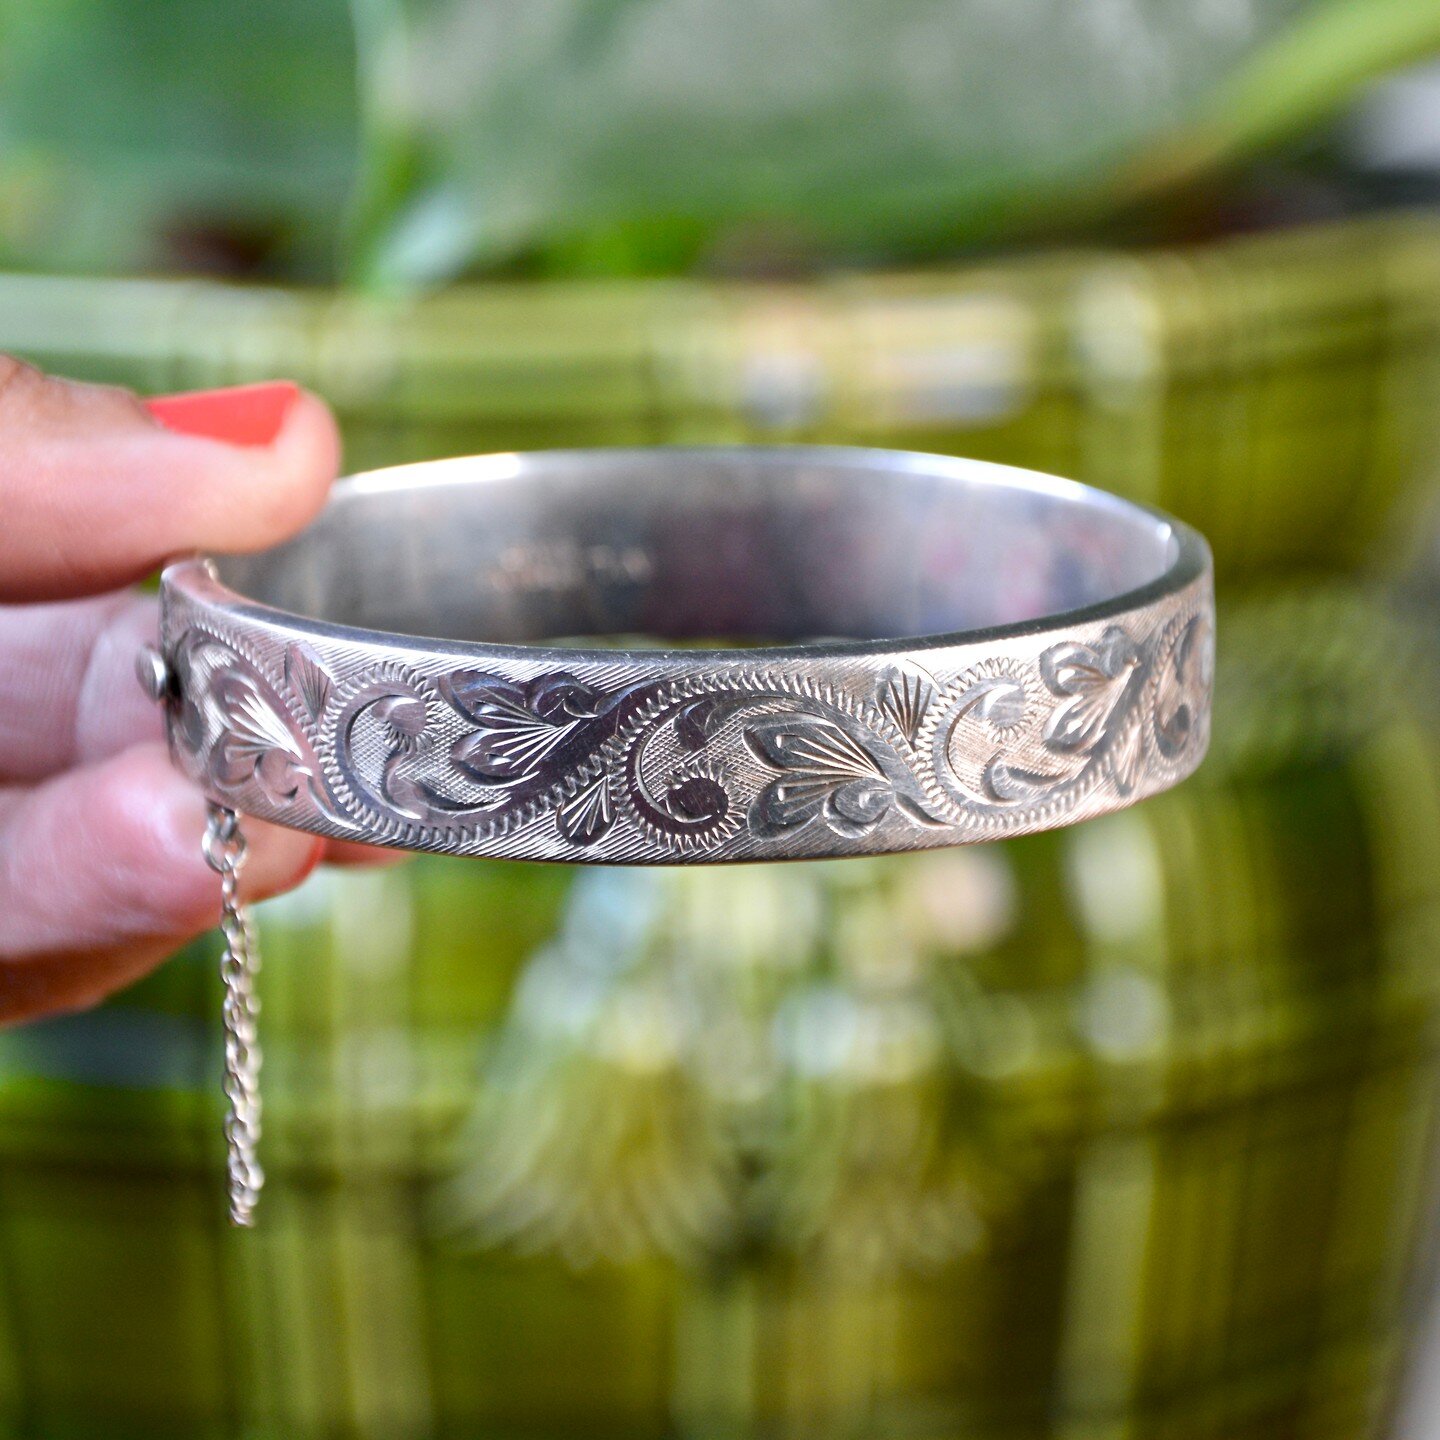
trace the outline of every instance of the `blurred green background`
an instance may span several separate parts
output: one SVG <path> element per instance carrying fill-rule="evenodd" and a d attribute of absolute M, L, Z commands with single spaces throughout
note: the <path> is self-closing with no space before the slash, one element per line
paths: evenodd
<path fill-rule="evenodd" d="M 324 393 L 342 417 L 351 467 L 485 449 L 563 445 L 818 440 L 975 454 L 1067 473 L 1174 510 L 1210 535 L 1223 584 L 1216 742 L 1194 781 L 1133 811 L 1058 834 L 922 857 L 687 873 L 428 861 L 381 874 L 323 874 L 263 912 L 268 1192 L 256 1233 L 223 1224 L 216 951 L 203 943 L 103 1009 L 0 1035 L 0 1436 L 51 1437 L 496 1437 L 972 1437 L 1178 1440 L 1440 1434 L 1403 1396 L 1428 1363 L 1440 989 L 1440 749 L 1432 524 L 1440 379 L 1440 11 L 1430 0 L 311 0 L 0 0 L 0 346 L 61 372 L 164 392 L 288 374 Z"/>

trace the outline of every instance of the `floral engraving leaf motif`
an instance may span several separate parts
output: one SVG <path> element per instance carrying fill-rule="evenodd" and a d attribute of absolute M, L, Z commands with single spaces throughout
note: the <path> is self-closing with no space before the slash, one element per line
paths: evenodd
<path fill-rule="evenodd" d="M 892 783 L 870 752 L 836 723 L 817 716 L 793 714 L 756 721 L 745 729 L 745 741 L 760 760 L 782 774 L 761 792 L 751 813 L 752 827 L 763 833 L 774 833 L 803 825 L 818 817 L 836 833 L 856 839 L 882 820 L 894 798 Z"/>
<path fill-rule="evenodd" d="M 664 796 L 665 811 L 682 822 L 693 825 L 718 821 L 724 818 L 729 808 L 729 796 L 719 775 L 683 772 L 673 776 Z"/>
<path fill-rule="evenodd" d="M 926 677 L 914 669 L 895 666 L 882 675 L 877 685 L 875 700 L 880 711 L 891 720 L 908 741 L 913 745 L 934 693 L 934 687 Z"/>
<path fill-rule="evenodd" d="M 1027 803 L 1041 799 L 1062 780 L 1063 776 L 1033 771 L 1005 762 L 1002 751 L 993 757 L 983 772 L 982 781 L 986 795 L 993 800 L 1004 804 Z"/>
<path fill-rule="evenodd" d="M 1025 721 L 1026 693 L 1022 681 L 1010 675 L 998 675 L 979 680 L 969 686 L 961 696 L 954 713 L 956 720 L 969 716 L 982 720 L 995 730 L 1006 731 L 1017 727 Z"/>
<path fill-rule="evenodd" d="M 1123 797 L 1133 793 L 1144 773 L 1146 753 L 1144 725 L 1135 717 L 1119 733 L 1111 746 L 1110 767 L 1117 792 Z"/>
<path fill-rule="evenodd" d="M 211 773 L 220 787 L 235 788 L 253 777 L 267 797 L 276 805 L 294 799 L 304 778 L 311 773 L 298 742 L 288 726 L 250 677 L 230 668 L 215 674 L 211 690 L 222 727 L 211 758 Z"/>
<path fill-rule="evenodd" d="M 1093 647 L 1079 642 L 1064 642 L 1044 651 L 1039 662 L 1043 680 L 1055 695 L 1069 698 L 1052 712 L 1045 726 L 1044 741 L 1051 749 L 1069 753 L 1088 753 L 1099 742 L 1114 711 L 1124 695 L 1140 659 L 1133 643 L 1119 627 L 1109 627 Z"/>
<path fill-rule="evenodd" d="M 458 766 L 483 784 L 510 785 L 535 776 L 582 722 L 599 716 L 607 697 L 597 689 L 565 674 L 546 675 L 529 682 L 514 682 L 482 672 L 464 671 L 442 678 L 439 685 L 448 702 L 478 728 L 475 733 L 461 737 L 451 750 Z"/>
<path fill-rule="evenodd" d="M 686 751 L 700 751 L 713 739 L 727 719 L 747 703 L 747 697 L 719 692 L 701 696 L 684 706 L 677 716 L 675 727 L 676 737 Z"/>
<path fill-rule="evenodd" d="M 421 782 L 406 773 L 402 766 L 406 753 L 398 748 L 384 763 L 381 779 L 381 793 L 395 813 L 407 819 L 425 821 L 432 813 L 431 796 Z"/>
<path fill-rule="evenodd" d="M 1166 759 L 1173 759 L 1184 752 L 1194 732 L 1196 716 L 1202 712 L 1212 682 L 1213 662 L 1213 629 L 1207 617 L 1197 615 L 1187 626 L 1160 678 L 1154 716 L 1156 742 Z"/>
<path fill-rule="evenodd" d="M 446 697 L 462 715 L 477 722 L 496 711 L 517 708 L 535 717 L 551 723 L 560 723 L 565 720 L 594 718 L 600 714 L 609 698 L 606 692 L 564 672 L 545 673 L 528 681 L 514 681 L 480 671 L 462 670 L 443 677 L 440 683 Z"/>
<path fill-rule="evenodd" d="M 370 707 L 384 726 L 392 744 L 399 751 L 408 753 L 416 749 L 427 722 L 426 704 L 419 696 L 401 692 L 383 695 Z"/>
<path fill-rule="evenodd" d="M 286 683 L 299 697 L 311 720 L 319 721 L 333 688 L 333 678 L 313 650 L 303 642 L 295 641 L 287 647 L 284 660 L 284 672 Z"/>
<path fill-rule="evenodd" d="M 556 816 L 557 828 L 562 836 L 573 844 L 584 847 L 595 843 L 612 827 L 615 815 L 607 774 L 603 773 L 557 809 Z"/>
<path fill-rule="evenodd" d="M 223 655 L 228 663 L 235 659 L 233 652 L 193 630 L 186 633 L 176 648 L 177 689 L 180 697 L 175 726 L 179 738 L 191 754 L 199 755 L 203 750 L 208 730 L 208 724 L 205 709 L 201 702 L 202 686 L 201 652 L 209 649 Z"/>
<path fill-rule="evenodd" d="M 497 711 L 488 721 L 485 731 L 463 737 L 453 747 L 452 754 L 457 764 L 483 783 L 506 784 L 529 778 L 539 771 L 550 754 L 567 738 L 574 724 L 555 724 Z"/>

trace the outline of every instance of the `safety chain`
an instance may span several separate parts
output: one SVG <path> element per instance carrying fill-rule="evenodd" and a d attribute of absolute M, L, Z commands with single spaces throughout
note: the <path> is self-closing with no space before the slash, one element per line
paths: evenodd
<path fill-rule="evenodd" d="M 228 1103 L 225 1124 L 230 1219 L 236 1226 L 253 1226 L 254 1210 L 265 1178 L 256 1156 L 261 1133 L 261 1100 L 259 1088 L 261 1053 L 257 1038 L 258 1001 L 254 987 L 260 961 L 253 921 L 238 894 L 238 878 L 246 857 L 246 842 L 235 811 L 211 802 L 203 847 L 204 859 L 221 878 L 221 928 L 225 943 L 221 961 L 225 1055 L 224 1092 Z"/>

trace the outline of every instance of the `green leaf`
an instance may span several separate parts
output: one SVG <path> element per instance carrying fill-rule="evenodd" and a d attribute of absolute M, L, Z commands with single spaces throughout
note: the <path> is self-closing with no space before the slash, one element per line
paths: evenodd
<path fill-rule="evenodd" d="M 587 259 L 644 250 L 648 231 L 691 236 L 695 245 L 895 257 L 954 247 L 1104 199 L 1146 154 L 1212 117 L 1217 97 L 1270 72 L 1287 75 L 1287 99 L 1272 118 L 1251 106 L 1257 133 L 1313 104 L 1317 87 L 1339 93 L 1357 77 L 1338 70 L 1322 36 L 1293 49 L 1295 34 L 1364 28 L 1332 0 L 1082 0 L 647 0 L 358 0 L 372 199 L 357 229 L 351 263 L 359 277 L 380 285 L 438 282 L 474 267 L 557 250 Z M 1386 55 L 1413 49 L 1436 8 L 1431 0 L 1387 0 Z"/>
<path fill-rule="evenodd" d="M 358 133 L 351 20 L 345 0 L 69 0 L 0 0 L 0 262 L 10 266 L 93 271 L 213 267 L 233 248 L 237 268 L 245 268 L 251 250 L 260 266 L 288 274 L 333 275 L 333 257 L 354 179 Z"/>
<path fill-rule="evenodd" d="M 1218 91 L 1193 131 L 1160 148 L 1147 164 L 1149 182 L 1174 184 L 1316 124 L 1338 108 L 1366 81 L 1440 47 L 1440 5 L 1430 0 L 1327 0 L 1309 7 L 1307 14 L 1239 69 Z"/>

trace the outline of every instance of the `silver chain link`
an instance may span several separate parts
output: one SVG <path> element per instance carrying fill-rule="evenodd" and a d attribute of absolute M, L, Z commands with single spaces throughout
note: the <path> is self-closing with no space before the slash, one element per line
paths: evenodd
<path fill-rule="evenodd" d="M 221 930 L 225 941 L 221 962 L 225 1056 L 224 1092 L 228 1103 L 225 1124 L 230 1219 L 237 1227 L 254 1225 L 254 1210 L 265 1178 L 256 1155 L 261 1133 L 261 1100 L 259 1088 L 261 1053 L 257 1038 L 258 1001 L 254 990 L 260 955 L 249 910 L 238 897 L 238 879 L 246 857 L 246 842 L 235 811 L 212 803 L 203 844 L 204 859 L 221 878 Z"/>

